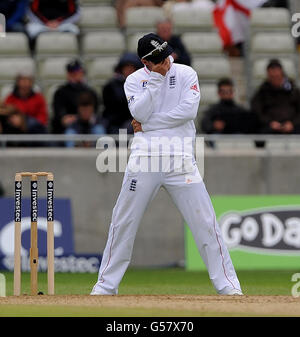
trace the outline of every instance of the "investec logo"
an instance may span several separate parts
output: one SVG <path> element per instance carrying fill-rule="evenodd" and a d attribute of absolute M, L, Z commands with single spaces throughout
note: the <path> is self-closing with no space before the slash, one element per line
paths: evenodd
<path fill-rule="evenodd" d="M 229 248 L 237 248 L 268 251 L 275 253 L 293 253 L 300 254 L 300 207 L 281 207 L 273 207 L 261 209 L 257 209 L 240 212 L 228 212 L 220 217 L 219 222 L 225 242 Z"/>
<path fill-rule="evenodd" d="M 47 216 L 47 220 L 50 221 L 54 221 L 53 216 L 53 183 L 54 182 L 50 181 L 48 182 L 47 183 L 47 210 L 48 208 Z"/>
<path fill-rule="evenodd" d="M 32 182 L 31 189 L 31 217 L 33 222 L 36 222 L 38 217 L 38 213 L 37 198 L 37 182 Z"/>
<path fill-rule="evenodd" d="M 15 183 L 15 221 L 17 222 L 21 222 L 21 199 L 22 187 L 22 183 L 19 181 Z"/>

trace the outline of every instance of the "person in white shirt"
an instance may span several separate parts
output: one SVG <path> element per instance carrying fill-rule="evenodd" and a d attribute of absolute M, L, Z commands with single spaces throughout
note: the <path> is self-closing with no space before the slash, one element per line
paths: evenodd
<path fill-rule="evenodd" d="M 172 55 L 172 48 L 156 34 L 151 33 L 142 37 L 138 43 L 138 54 L 145 67 L 128 76 L 124 86 L 130 111 L 134 119 L 132 123 L 134 128 L 135 134 L 131 149 L 131 153 L 118 199 L 114 208 L 107 242 L 103 255 L 97 281 L 90 295 L 113 295 L 118 294 L 118 287 L 130 263 L 135 236 L 141 220 L 148 205 L 162 186 L 167 190 L 192 232 L 200 254 L 208 270 L 210 278 L 217 292 L 223 295 L 242 295 L 241 287 L 228 251 L 224 243 L 210 198 L 196 164 L 194 154 L 195 134 L 195 126 L 193 121 L 196 117 L 200 100 L 200 90 L 196 72 L 189 66 L 173 63 Z"/>

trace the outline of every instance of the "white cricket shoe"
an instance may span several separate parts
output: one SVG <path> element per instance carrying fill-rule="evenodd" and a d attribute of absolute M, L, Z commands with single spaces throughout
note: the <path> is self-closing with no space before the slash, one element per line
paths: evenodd
<path fill-rule="evenodd" d="M 243 294 L 241 290 L 233 288 L 227 287 L 224 288 L 220 291 L 219 292 L 220 295 L 230 295 L 228 296 L 237 295 L 242 296 Z"/>
<path fill-rule="evenodd" d="M 96 284 L 98 283 L 96 283 L 91 292 L 90 295 L 94 296 L 97 295 L 116 295 L 114 294 L 108 293 L 106 292 L 101 288 Z"/>

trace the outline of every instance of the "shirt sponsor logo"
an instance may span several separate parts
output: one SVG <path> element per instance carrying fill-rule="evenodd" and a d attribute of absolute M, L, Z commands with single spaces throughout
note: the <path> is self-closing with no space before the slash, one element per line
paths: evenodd
<path fill-rule="evenodd" d="M 140 81 L 142 82 L 142 88 L 146 88 L 148 83 L 148 82 L 149 81 L 145 80 Z"/>
<path fill-rule="evenodd" d="M 134 96 L 128 96 L 127 99 L 128 105 L 130 105 L 134 100 Z"/>
<path fill-rule="evenodd" d="M 170 89 L 171 89 L 175 88 L 176 84 L 176 77 L 174 76 L 170 76 L 169 83 Z"/>
<path fill-rule="evenodd" d="M 199 85 L 195 84 L 191 86 L 190 89 L 195 91 L 198 92 L 199 92 L 198 86 Z"/>
<path fill-rule="evenodd" d="M 135 191 L 136 189 L 137 180 L 136 179 L 132 179 L 130 186 L 130 191 Z"/>

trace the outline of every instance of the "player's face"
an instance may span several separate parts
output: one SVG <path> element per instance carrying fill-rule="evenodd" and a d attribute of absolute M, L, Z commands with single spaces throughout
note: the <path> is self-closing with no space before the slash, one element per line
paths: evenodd
<path fill-rule="evenodd" d="M 147 60 L 141 60 L 144 65 L 146 65 L 147 69 L 148 68 L 151 72 L 154 65 L 155 67 L 155 63 L 152 62 Z M 171 66 L 170 58 L 168 57 L 161 62 L 159 63 L 163 63 L 166 62 L 167 66 L 168 71 L 169 70 Z"/>

